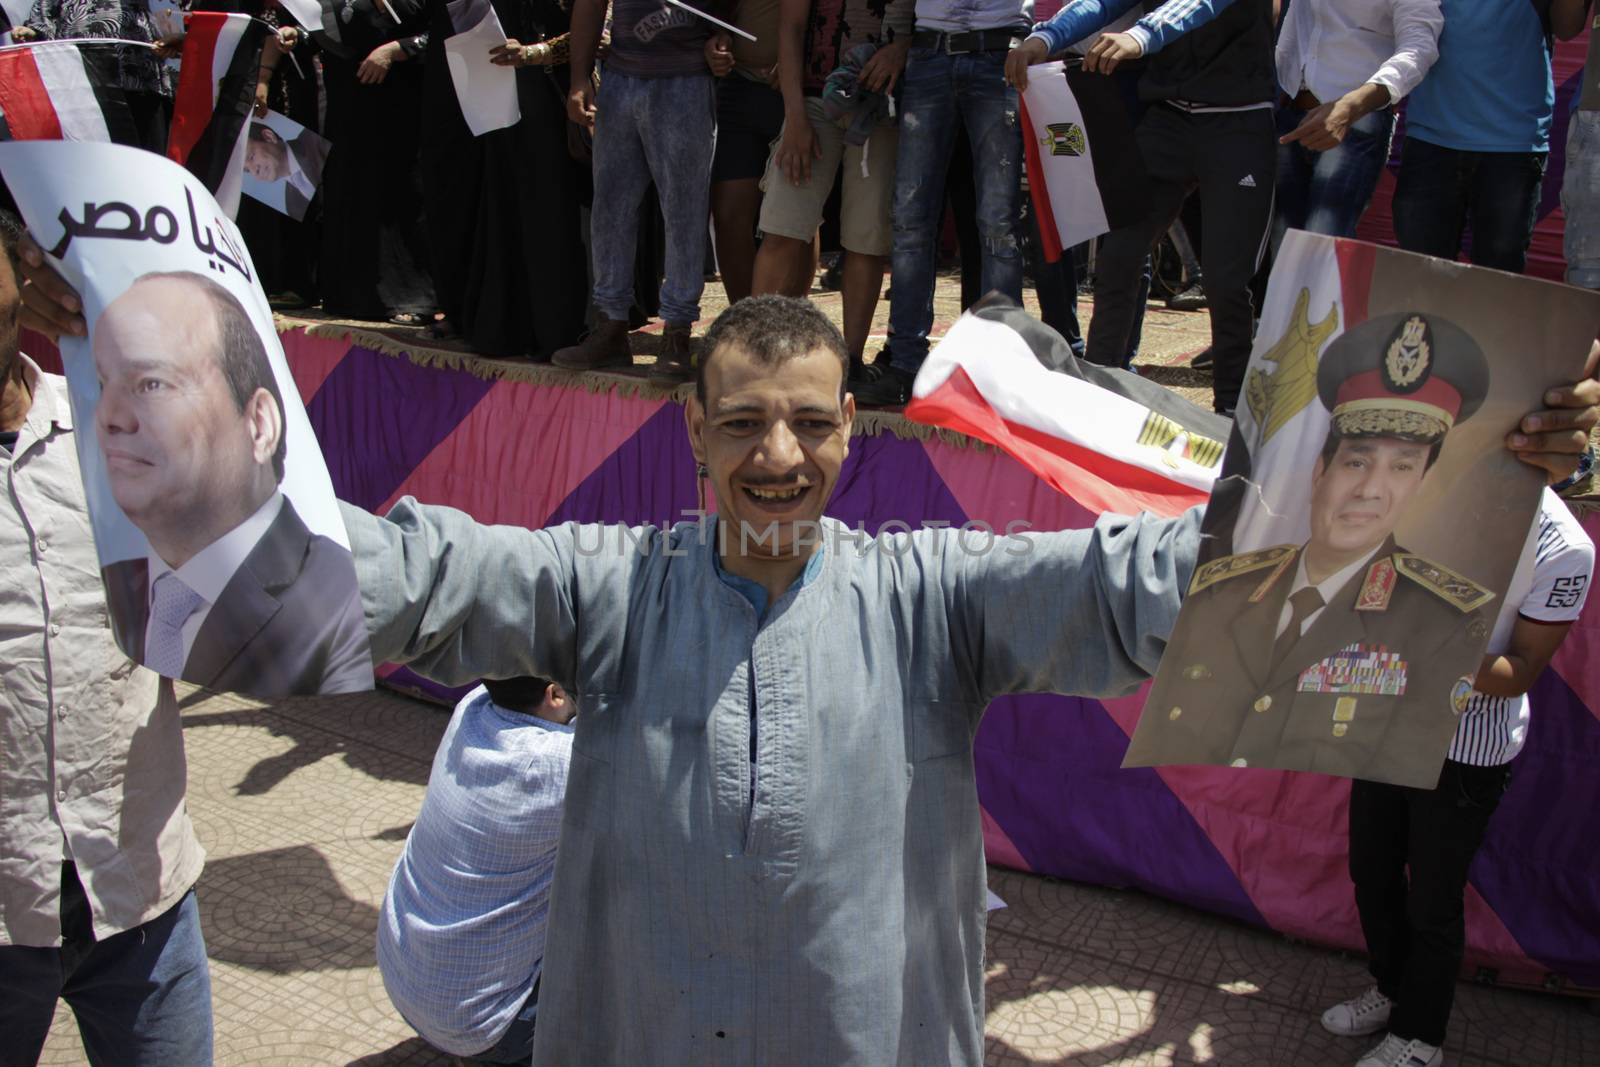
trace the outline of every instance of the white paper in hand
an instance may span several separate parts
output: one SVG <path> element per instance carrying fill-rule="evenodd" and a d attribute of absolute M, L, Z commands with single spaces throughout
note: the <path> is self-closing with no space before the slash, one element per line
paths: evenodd
<path fill-rule="evenodd" d="M 279 4 L 309 33 L 323 30 L 321 4 L 316 0 L 278 0 Z"/>
<path fill-rule="evenodd" d="M 446 40 L 444 46 L 446 59 L 463 116 L 472 134 L 477 136 L 512 125 L 521 120 L 517 98 L 515 68 L 495 65 L 490 60 L 488 52 L 508 39 L 493 8 L 487 8 L 484 18 L 471 28 Z"/>

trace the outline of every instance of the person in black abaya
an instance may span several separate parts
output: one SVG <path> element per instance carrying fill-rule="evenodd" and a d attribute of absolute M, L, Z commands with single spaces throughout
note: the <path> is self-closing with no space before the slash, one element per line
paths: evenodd
<path fill-rule="evenodd" d="M 367 319 L 385 319 L 401 325 L 427 325 L 437 305 L 426 239 L 419 171 L 419 148 L 424 135 L 422 124 L 423 54 L 428 44 L 424 0 L 323 0 L 323 29 L 315 37 L 322 50 L 327 103 L 324 135 L 332 143 L 322 183 L 323 235 L 319 277 L 324 309 L 334 314 Z"/>
<path fill-rule="evenodd" d="M 453 27 L 446 0 L 428 0 L 430 37 L 423 92 L 422 177 L 439 305 L 447 320 L 437 330 L 446 337 L 452 332 L 481 354 L 546 361 L 555 350 L 577 343 L 583 329 L 588 295 L 579 214 L 584 173 L 573 152 L 583 152 L 566 117 L 568 12 L 555 0 L 491 0 L 508 42 L 493 53 L 496 62 L 515 68 L 520 119 L 516 124 L 474 137 L 463 118 L 443 49 L 445 40 L 470 26 Z"/>
<path fill-rule="evenodd" d="M 249 247 L 261 283 L 276 310 L 293 310 L 317 302 L 316 272 L 320 251 L 321 196 L 314 198 L 302 220 L 297 220 L 247 196 L 241 199 L 236 222 Z M 268 110 L 279 112 L 313 132 L 321 132 L 316 72 L 317 48 L 276 3 L 246 0 L 238 6 L 278 29 L 279 39 L 269 38 L 263 52 L 262 65 L 256 91 L 255 118 L 264 119 Z M 293 47 L 283 48 L 282 39 L 286 29 Z"/>

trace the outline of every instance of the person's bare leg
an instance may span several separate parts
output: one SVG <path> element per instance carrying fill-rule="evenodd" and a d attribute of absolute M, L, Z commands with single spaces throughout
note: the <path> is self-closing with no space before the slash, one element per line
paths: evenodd
<path fill-rule="evenodd" d="M 881 292 L 888 260 L 887 256 L 871 256 L 848 251 L 844 253 L 842 273 L 843 331 L 853 362 L 861 362 Z"/>
<path fill-rule="evenodd" d="M 717 182 L 711 188 L 711 204 L 717 260 L 728 301 L 733 303 L 751 294 L 754 263 L 756 254 L 755 231 L 762 196 L 757 178 Z"/>
<path fill-rule="evenodd" d="M 797 297 L 806 295 L 810 290 L 815 271 L 814 241 L 807 241 L 769 233 L 764 236 L 755 257 L 752 286 L 752 292 L 756 295 L 774 293 Z"/>

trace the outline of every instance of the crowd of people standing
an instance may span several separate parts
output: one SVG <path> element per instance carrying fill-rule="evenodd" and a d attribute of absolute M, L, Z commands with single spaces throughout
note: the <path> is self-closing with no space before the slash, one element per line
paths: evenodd
<path fill-rule="evenodd" d="M 716 0 L 703 10 L 737 32 L 661 0 L 494 0 L 507 39 L 492 61 L 516 67 L 518 122 L 474 137 L 463 116 L 443 49 L 454 28 L 446 0 L 357 0 L 326 8 L 321 30 L 284 34 L 265 49 L 257 101 L 325 134 L 333 146 L 318 202 L 303 223 L 250 206 L 240 219 L 267 286 L 284 310 L 319 303 L 330 314 L 416 326 L 486 355 L 549 361 L 575 370 L 631 366 L 630 331 L 658 315 L 664 331 L 652 378 L 665 385 L 691 377 L 704 279 L 718 270 L 730 301 L 766 291 L 800 296 L 813 287 L 823 233 L 841 252 L 835 272 L 859 403 L 902 404 L 928 348 L 938 254 L 948 205 L 956 212 L 968 299 L 995 290 L 1019 302 L 1030 258 L 1044 317 L 1093 363 L 1126 367 L 1137 350 L 1155 246 L 1193 196 L 1201 231 L 1189 281 L 1202 280 L 1213 340 L 1194 365 L 1213 369 L 1215 409 L 1232 412 L 1251 346 L 1261 266 L 1288 227 L 1350 237 L 1390 158 L 1399 104 L 1408 102 L 1393 216 L 1400 247 L 1496 267 L 1521 272 L 1538 210 L 1555 112 L 1550 44 L 1583 31 L 1589 0 L 1291 0 L 998 0 Z M 1103 237 L 1094 265 L 1094 317 L 1079 330 L 1074 271 L 1030 257 L 1039 235 L 1025 201 L 1018 99 L 1033 65 L 1058 57 L 1116 82 L 1148 176 L 1148 215 Z M 1588 286 L 1600 276 L 1588 231 L 1600 194 L 1591 127 L 1600 69 L 1590 63 L 1572 120 L 1567 171 L 1569 281 Z M 17 39 L 101 35 L 152 41 L 161 35 L 144 3 L 38 1 Z M 164 139 L 173 65 L 127 47 L 117 73 L 152 146 Z M 867 335 L 888 279 L 888 343 L 869 360 Z M 272 0 L 242 0 L 246 12 L 287 28 L 293 21 Z"/>

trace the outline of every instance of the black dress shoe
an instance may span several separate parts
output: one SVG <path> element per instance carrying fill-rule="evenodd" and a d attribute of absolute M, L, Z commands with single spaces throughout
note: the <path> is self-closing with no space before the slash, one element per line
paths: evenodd
<path fill-rule="evenodd" d="M 1208 347 L 1192 358 L 1189 364 L 1190 368 L 1196 370 L 1209 370 L 1213 368 L 1214 362 L 1212 349 Z"/>
<path fill-rule="evenodd" d="M 859 406 L 892 407 L 903 406 L 909 400 L 914 374 L 888 365 L 886 358 L 880 358 L 878 362 L 853 366 L 847 387 Z"/>

